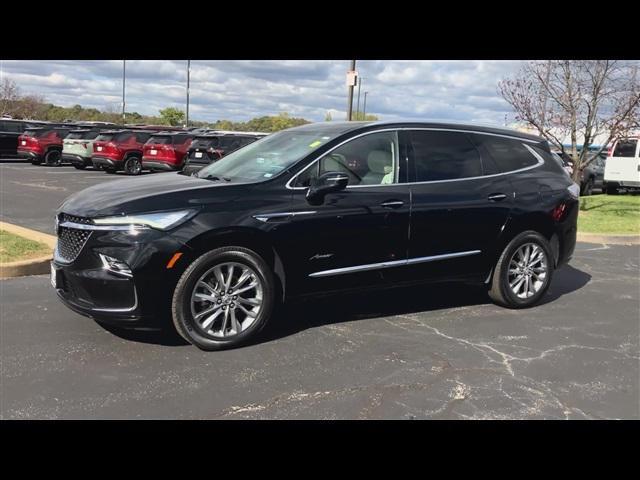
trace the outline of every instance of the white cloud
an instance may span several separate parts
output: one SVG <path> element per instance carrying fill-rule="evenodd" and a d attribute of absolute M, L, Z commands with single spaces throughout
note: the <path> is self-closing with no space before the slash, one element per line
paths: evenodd
<path fill-rule="evenodd" d="M 219 119 L 246 120 L 255 116 L 276 114 L 282 111 L 316 121 L 323 121 L 328 111 L 336 121 L 345 117 L 347 89 L 344 80 L 349 61 L 191 61 L 190 111 L 193 119 L 213 121 Z M 367 112 L 378 115 L 382 119 L 416 118 L 490 122 L 501 124 L 510 108 L 497 94 L 496 87 L 498 80 L 518 68 L 519 62 L 507 61 L 358 61 L 357 68 L 363 80 L 361 98 L 363 104 L 364 91 L 368 91 Z M 122 60 L 107 61 L 2 61 L 2 73 L 16 81 L 24 93 L 39 93 L 52 103 L 67 106 L 78 104 L 88 107 L 103 108 L 120 104 L 122 88 Z M 142 61 L 127 61 L 126 110 L 147 114 L 157 114 L 159 109 L 171 106 L 184 109 L 186 98 L 186 60 Z"/>

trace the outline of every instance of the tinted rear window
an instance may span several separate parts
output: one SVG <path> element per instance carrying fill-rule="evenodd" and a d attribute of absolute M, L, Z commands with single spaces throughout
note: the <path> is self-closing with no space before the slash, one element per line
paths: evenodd
<path fill-rule="evenodd" d="M 163 144 L 163 145 L 167 144 L 171 144 L 171 137 L 169 136 L 154 136 L 156 135 L 150 137 L 147 143 L 152 144 Z"/>
<path fill-rule="evenodd" d="M 123 133 L 119 133 L 115 135 L 112 139 L 113 142 L 116 142 L 121 143 L 129 141 L 133 136 L 133 134 L 129 132 L 125 132 Z"/>
<path fill-rule="evenodd" d="M 66 138 L 69 139 L 95 139 L 98 134 L 98 132 L 89 130 L 90 131 L 73 131 L 68 134 Z"/>
<path fill-rule="evenodd" d="M 42 130 L 30 130 L 24 133 L 33 137 L 38 138 L 43 137 L 50 133 L 52 131 L 48 129 L 44 129 Z"/>
<path fill-rule="evenodd" d="M 111 141 L 114 136 L 114 134 L 101 134 L 96 137 L 96 141 Z"/>
<path fill-rule="evenodd" d="M 465 134 L 450 132 L 424 131 L 412 131 L 410 135 L 414 154 L 416 182 L 428 181 L 447 180 L 474 177 L 483 175 L 479 152 Z"/>
<path fill-rule="evenodd" d="M 219 144 L 219 137 L 201 137 L 195 139 L 192 144 L 190 148 L 202 148 L 217 147 Z"/>
<path fill-rule="evenodd" d="M 633 139 L 628 140 L 622 140 L 617 143 L 614 151 L 612 157 L 635 157 L 635 153 L 637 144 L 637 140 Z"/>
<path fill-rule="evenodd" d="M 525 146 L 522 141 L 492 136 L 488 135 L 472 134 L 471 137 L 478 146 L 484 149 L 494 162 L 500 172 L 508 172 L 536 165 L 538 160 Z"/>

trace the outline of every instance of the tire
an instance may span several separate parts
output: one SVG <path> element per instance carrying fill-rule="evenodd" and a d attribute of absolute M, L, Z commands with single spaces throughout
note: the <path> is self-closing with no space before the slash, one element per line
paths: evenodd
<path fill-rule="evenodd" d="M 42 161 L 43 160 L 36 159 L 32 159 L 31 162 L 32 165 L 41 165 Z"/>
<path fill-rule="evenodd" d="M 115 174 L 117 169 L 109 167 L 104 167 L 103 170 L 108 174 Z"/>
<path fill-rule="evenodd" d="M 606 189 L 606 193 L 609 195 L 617 195 L 618 193 L 618 188 L 615 186 L 611 186 L 607 185 Z"/>
<path fill-rule="evenodd" d="M 539 302 L 546 292 L 552 279 L 555 265 L 554 256 L 549 243 L 542 235 L 534 231 L 527 231 L 518 235 L 507 244 L 496 263 L 489 293 L 490 298 L 496 303 L 504 307 L 517 309 L 531 307 Z M 517 278 L 515 284 L 516 290 L 522 290 L 515 294 L 510 285 L 510 273 L 509 269 L 512 259 L 516 261 L 519 257 L 515 254 L 522 252 L 519 248 L 529 245 L 537 246 L 539 252 L 532 255 L 535 260 L 539 256 L 543 256 L 544 260 L 535 262 L 525 270 L 531 272 L 531 267 L 540 269 L 543 265 L 547 268 L 543 280 L 531 275 L 531 290 L 525 295 L 526 279 L 518 287 Z M 533 275 L 538 275 L 543 272 L 538 272 Z M 542 283 L 536 286 L 538 281 Z M 525 297 L 520 297 L 522 293 Z"/>
<path fill-rule="evenodd" d="M 73 164 L 74 167 L 79 170 L 83 170 L 87 167 L 83 164 Z"/>
<path fill-rule="evenodd" d="M 256 253 L 248 249 L 240 247 L 224 247 L 215 249 L 200 256 L 184 272 L 177 283 L 172 300 L 172 315 L 173 323 L 178 333 L 189 342 L 202 350 L 211 351 L 237 347 L 258 336 L 269 320 L 274 310 L 276 286 L 273 273 L 264 260 Z M 233 295 L 218 296 L 214 291 L 220 292 L 220 283 L 216 279 L 216 266 L 224 282 L 228 281 L 227 275 L 231 274 L 231 287 L 243 278 L 244 271 L 250 272 L 248 277 L 238 285 L 238 291 L 249 297 L 243 300 L 236 300 Z M 261 302 L 259 306 L 248 306 L 252 309 L 258 309 L 252 317 L 243 312 L 245 301 Z M 198 290 L 214 300 L 198 300 L 192 299 Z M 213 315 L 204 314 L 200 323 L 196 318 L 197 314 L 206 311 Z M 205 281 L 211 288 L 203 289 L 201 280 Z M 260 286 L 245 290 L 254 282 Z M 193 312 L 197 309 L 201 310 L 194 316 Z M 230 273 L 230 265 L 234 267 Z"/>
<path fill-rule="evenodd" d="M 134 156 L 130 156 L 125 160 L 124 165 L 124 170 L 127 175 L 139 175 L 142 171 L 142 165 L 140 157 Z"/>
<path fill-rule="evenodd" d="M 57 166 L 55 167 L 61 166 L 62 162 L 62 155 L 60 151 L 56 150 L 50 150 L 45 154 L 44 161 L 47 166 Z"/>
<path fill-rule="evenodd" d="M 585 184 L 583 185 L 581 195 L 584 196 L 588 196 L 592 195 L 594 185 L 594 181 L 593 178 L 589 178 Z"/>

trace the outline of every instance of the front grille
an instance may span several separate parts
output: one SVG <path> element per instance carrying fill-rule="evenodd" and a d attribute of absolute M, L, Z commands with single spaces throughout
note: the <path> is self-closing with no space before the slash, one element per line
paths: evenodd
<path fill-rule="evenodd" d="M 93 224 L 92 220 L 87 218 L 70 215 L 63 213 L 59 215 L 58 238 L 56 253 L 56 257 L 60 260 L 66 263 L 70 263 L 74 261 L 82 250 L 92 233 L 90 230 L 84 230 L 60 226 L 66 222 L 70 222 L 78 224 Z"/>
<path fill-rule="evenodd" d="M 67 222 L 77 223 L 82 224 L 93 224 L 93 221 L 91 219 L 82 217 L 75 216 L 64 213 L 63 212 L 60 216 L 60 223 Z"/>

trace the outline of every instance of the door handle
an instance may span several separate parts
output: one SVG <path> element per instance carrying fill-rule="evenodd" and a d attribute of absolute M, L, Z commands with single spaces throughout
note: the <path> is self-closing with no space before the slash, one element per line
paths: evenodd
<path fill-rule="evenodd" d="M 490 194 L 488 197 L 488 200 L 496 202 L 499 201 L 501 201 L 507 198 L 507 195 L 502 193 L 498 193 L 494 194 Z"/>
<path fill-rule="evenodd" d="M 387 201 L 380 204 L 381 207 L 386 208 L 399 208 L 403 206 L 405 202 L 401 201 L 391 200 L 392 201 Z"/>

